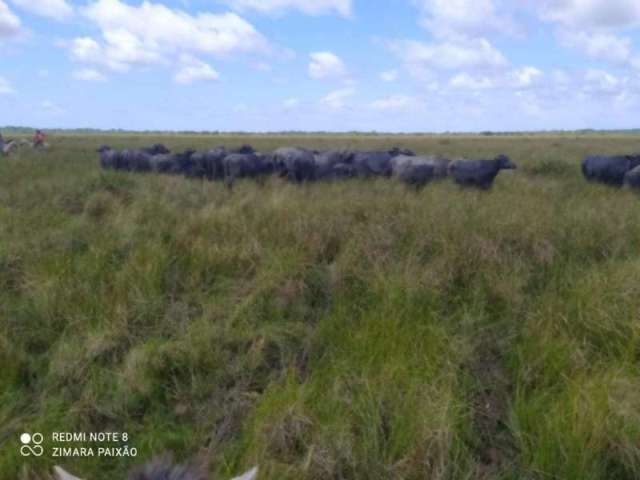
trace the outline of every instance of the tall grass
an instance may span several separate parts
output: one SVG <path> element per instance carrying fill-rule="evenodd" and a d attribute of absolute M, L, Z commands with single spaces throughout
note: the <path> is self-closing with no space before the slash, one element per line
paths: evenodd
<path fill-rule="evenodd" d="M 637 137 L 334 137 L 163 137 L 171 148 L 237 145 L 247 141 L 264 150 L 288 143 L 320 148 L 330 145 L 372 149 L 401 145 L 422 152 L 474 156 L 509 153 L 521 169 L 501 174 L 491 192 L 464 191 L 445 181 L 418 192 L 387 180 L 292 186 L 273 178 L 265 186 L 242 181 L 232 194 L 219 184 L 162 176 L 99 171 L 95 149 L 105 138 L 55 138 L 50 153 L 26 152 L 0 160 L 0 479 L 46 472 L 57 460 L 20 458 L 17 437 L 23 431 L 128 431 L 140 453 L 136 460 L 70 459 L 63 466 L 86 479 L 117 478 L 133 464 L 168 450 L 180 460 L 198 456 L 223 478 L 259 463 L 263 479 L 470 479 L 483 478 L 632 479 L 640 476 L 640 317 L 640 205 L 634 193 L 584 183 L 578 164 L 584 153 L 634 151 L 640 147 Z M 148 144 L 156 139 L 134 136 L 107 139 L 116 147 Z"/>

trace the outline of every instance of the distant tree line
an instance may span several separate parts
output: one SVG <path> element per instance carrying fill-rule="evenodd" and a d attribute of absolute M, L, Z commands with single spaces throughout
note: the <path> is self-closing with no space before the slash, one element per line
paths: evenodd
<path fill-rule="evenodd" d="M 206 136 L 219 135 L 223 136 L 234 135 L 240 136 L 244 135 L 251 136 L 257 135 L 278 136 L 324 136 L 399 136 L 467 136 L 471 135 L 486 136 L 512 136 L 535 135 L 610 135 L 614 134 L 629 135 L 640 134 L 640 129 L 602 130 L 590 129 L 568 130 L 522 131 L 445 132 L 438 133 L 430 132 L 408 132 L 396 133 L 377 131 L 355 131 L 341 132 L 319 131 L 305 131 L 293 130 L 269 132 L 225 131 L 214 130 L 210 131 L 180 130 L 175 131 L 165 130 L 139 130 L 79 128 L 71 129 L 50 128 L 45 130 L 51 134 L 68 135 L 137 135 L 168 136 L 175 135 Z M 6 135 L 32 135 L 37 128 L 21 126 L 5 126 L 0 128 L 0 132 Z"/>

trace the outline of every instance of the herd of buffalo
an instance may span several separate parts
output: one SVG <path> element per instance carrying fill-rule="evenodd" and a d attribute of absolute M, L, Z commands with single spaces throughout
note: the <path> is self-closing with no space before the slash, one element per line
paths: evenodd
<path fill-rule="evenodd" d="M 640 155 L 600 156 L 590 156 L 585 159 L 582 164 L 582 170 L 586 179 L 593 182 L 598 182 L 619 187 L 625 185 L 635 189 L 640 189 Z"/>
<path fill-rule="evenodd" d="M 190 178 L 200 178 L 210 180 L 223 180 L 230 188 L 238 178 L 258 178 L 270 175 L 277 175 L 295 183 L 338 180 L 351 178 L 392 177 L 410 185 L 421 187 L 433 181 L 449 177 L 460 186 L 489 189 L 501 170 L 516 169 L 516 165 L 506 155 L 500 155 L 490 160 L 450 160 L 435 156 L 420 156 L 409 150 L 396 148 L 389 151 L 377 151 L 333 150 L 318 151 L 295 147 L 280 148 L 271 153 L 258 153 L 249 145 L 230 150 L 220 147 L 206 151 L 187 150 L 181 153 L 173 153 L 160 143 L 146 148 L 118 150 L 103 145 L 99 149 L 101 166 L 106 169 L 183 175 Z M 627 185 L 634 188 L 640 188 L 640 155 L 622 156 L 589 156 L 583 161 L 582 170 L 586 180 L 617 186 Z"/>
<path fill-rule="evenodd" d="M 269 175 L 276 175 L 297 183 L 371 177 L 394 177 L 405 183 L 419 187 L 436 180 L 451 177 L 458 185 L 489 189 L 500 170 L 517 168 L 508 157 L 501 155 L 492 160 L 459 160 L 451 161 L 435 156 L 418 156 L 412 151 L 395 148 L 389 151 L 367 151 L 337 150 L 315 151 L 294 147 L 281 148 L 269 154 L 257 153 L 249 144 L 233 151 L 220 147 L 206 151 L 187 150 L 181 153 L 172 153 L 160 143 L 149 147 L 137 149 L 115 150 L 107 146 L 102 146 L 98 150 L 102 167 L 106 169 L 173 174 L 178 174 L 193 178 L 205 178 L 209 180 L 224 180 L 230 188 L 237 178 L 257 178 Z"/>

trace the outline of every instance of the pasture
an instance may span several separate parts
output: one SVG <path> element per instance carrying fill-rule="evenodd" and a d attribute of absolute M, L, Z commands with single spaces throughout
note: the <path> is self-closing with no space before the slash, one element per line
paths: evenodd
<path fill-rule="evenodd" d="M 640 477 L 640 201 L 637 193 L 584 182 L 579 163 L 589 153 L 628 153 L 640 151 L 640 135 L 439 136 L 108 136 L 53 136 L 49 153 L 24 150 L 0 161 L 0 479 L 41 478 L 57 463 L 85 480 L 123 478 L 129 468 L 166 451 L 180 461 L 196 458 L 207 463 L 213 478 L 226 479 L 259 464 L 261 479 L 577 479 L 635 479 Z M 231 192 L 223 184 L 179 177 L 100 170 L 96 148 L 104 142 L 116 148 L 143 146 L 160 141 L 173 150 L 251 144 L 260 151 L 290 145 L 368 149 L 410 148 L 418 153 L 491 158 L 504 152 L 520 169 L 499 175 L 491 191 L 461 190 L 451 182 L 434 183 L 419 191 L 389 180 L 355 180 L 298 186 L 273 178 L 263 184 L 240 180 Z M 138 458 L 22 458 L 18 440 L 21 432 L 127 432 Z"/>

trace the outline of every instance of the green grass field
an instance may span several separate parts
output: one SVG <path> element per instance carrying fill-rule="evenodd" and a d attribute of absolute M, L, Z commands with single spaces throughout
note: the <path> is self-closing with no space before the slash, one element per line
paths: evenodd
<path fill-rule="evenodd" d="M 640 477 L 640 201 L 635 193 L 585 183 L 579 163 L 585 154 L 640 151 L 640 135 L 482 137 L 458 136 L 139 137 L 57 137 L 48 153 L 25 151 L 0 160 L 0 479 L 35 478 L 58 464 L 86 480 L 123 478 L 128 468 L 162 452 L 172 452 L 177 460 L 206 460 L 214 478 L 224 479 L 259 464 L 262 479 L 576 479 L 636 479 Z M 222 184 L 173 177 L 100 171 L 96 149 L 103 142 L 119 147 L 148 144 L 160 140 L 173 149 L 249 143 L 262 150 L 283 146 L 379 148 L 397 145 L 425 153 L 479 157 L 506 152 L 521 168 L 500 175 L 491 192 L 463 191 L 446 181 L 417 192 L 388 180 L 295 186 L 273 179 L 262 185 L 241 181 L 231 194 Z M 18 437 L 23 432 L 128 432 L 139 456 L 134 459 L 20 457 Z"/>

